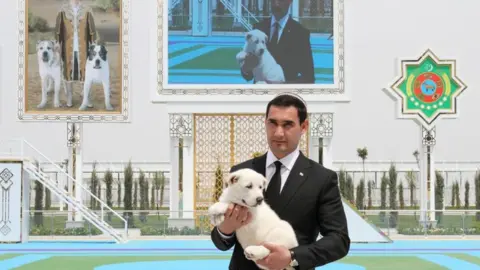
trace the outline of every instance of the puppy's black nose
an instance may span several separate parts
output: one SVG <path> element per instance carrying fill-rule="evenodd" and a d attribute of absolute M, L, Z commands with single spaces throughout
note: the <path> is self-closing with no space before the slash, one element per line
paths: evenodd
<path fill-rule="evenodd" d="M 100 60 L 97 59 L 95 62 L 96 65 L 100 65 Z"/>
<path fill-rule="evenodd" d="M 260 51 L 260 54 L 262 54 L 264 53 L 264 49 L 260 49 L 259 53 Z"/>
<path fill-rule="evenodd" d="M 48 52 L 44 51 L 43 54 L 44 57 L 47 57 L 48 56 Z"/>
<path fill-rule="evenodd" d="M 264 198 L 262 197 L 257 197 L 256 200 L 257 204 L 261 204 L 263 202 Z"/>

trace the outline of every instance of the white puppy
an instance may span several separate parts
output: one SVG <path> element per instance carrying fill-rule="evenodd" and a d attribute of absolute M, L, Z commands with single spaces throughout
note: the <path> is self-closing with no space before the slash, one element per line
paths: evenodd
<path fill-rule="evenodd" d="M 54 91 L 54 107 L 60 107 L 60 88 L 63 81 L 62 70 L 63 63 L 61 57 L 61 44 L 54 40 L 41 40 L 37 42 L 36 47 L 39 73 L 41 80 L 42 96 L 41 101 L 37 108 L 44 108 L 47 103 L 47 95 L 52 89 L 52 84 Z"/>
<path fill-rule="evenodd" d="M 89 107 L 93 107 L 90 98 L 90 91 L 93 83 L 100 83 L 103 85 L 105 104 L 106 110 L 113 110 L 110 100 L 111 95 L 110 88 L 110 82 L 109 65 L 107 57 L 107 51 L 104 45 L 98 45 L 94 43 L 89 46 L 88 52 L 88 56 L 86 64 L 85 79 L 83 91 L 83 100 L 79 110 L 85 110 Z"/>
<path fill-rule="evenodd" d="M 282 67 L 278 64 L 267 48 L 268 37 L 265 33 L 257 29 L 255 29 L 247 33 L 246 37 L 246 41 L 243 50 L 237 54 L 236 58 L 241 67 L 243 66 L 245 58 L 249 54 L 253 54 L 259 58 L 259 62 L 257 66 L 253 69 L 253 75 L 256 83 L 266 83 L 267 81 L 277 83 L 284 83 L 285 79 Z"/>
<path fill-rule="evenodd" d="M 208 211 L 213 224 L 216 226 L 222 223 L 224 219 L 224 215 L 230 203 L 246 206 L 252 215 L 252 219 L 250 223 L 242 227 L 236 231 L 236 237 L 243 248 L 246 258 L 255 262 L 264 258 L 271 252 L 260 244 L 267 242 L 284 246 L 289 249 L 298 246 L 297 238 L 293 229 L 289 223 L 280 219 L 278 215 L 272 210 L 268 204 L 264 202 L 264 197 L 263 193 L 267 183 L 264 176 L 251 169 L 241 169 L 231 174 L 225 184 L 225 188 L 220 196 L 219 201 L 211 206 Z M 269 270 L 259 265 L 258 265 L 259 268 Z M 289 267 L 288 270 L 293 269 Z"/>

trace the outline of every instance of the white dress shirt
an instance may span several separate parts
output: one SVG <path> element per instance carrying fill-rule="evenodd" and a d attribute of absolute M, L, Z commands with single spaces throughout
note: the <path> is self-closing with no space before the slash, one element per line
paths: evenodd
<path fill-rule="evenodd" d="M 275 17 L 275 16 L 272 15 L 271 19 L 270 42 L 271 40 L 271 39 L 274 34 L 275 28 L 274 24 L 277 22 L 279 23 L 279 28 L 277 44 L 280 39 L 287 22 L 289 18 L 289 14 L 287 13 L 285 16 L 277 20 Z"/>
<path fill-rule="evenodd" d="M 281 170 L 281 185 L 280 190 L 282 191 L 288 177 L 295 163 L 299 156 L 300 152 L 298 147 L 293 152 L 279 160 L 270 150 L 267 152 L 266 163 L 266 172 L 265 170 L 267 181 L 267 187 L 276 170 L 276 167 L 274 163 L 278 160 L 282 163 Z M 232 238 L 234 234 L 228 236 L 221 233 L 217 226 L 217 231 L 223 238 L 227 239 Z"/>

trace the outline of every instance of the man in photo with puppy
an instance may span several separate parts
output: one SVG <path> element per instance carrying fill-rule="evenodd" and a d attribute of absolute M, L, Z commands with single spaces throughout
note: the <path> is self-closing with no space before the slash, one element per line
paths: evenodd
<path fill-rule="evenodd" d="M 289 9 L 293 0 L 271 0 L 271 4 L 272 16 L 254 25 L 254 29 L 258 29 L 265 33 L 269 38 L 267 48 L 278 64 L 282 67 L 285 78 L 285 83 L 290 84 L 314 84 L 315 80 L 313 56 L 310 41 L 310 31 L 289 16 Z M 249 54 L 245 59 L 241 69 L 242 76 L 248 81 L 253 80 L 253 69 L 259 64 L 259 57 L 253 54 Z M 268 83 L 279 83 L 277 82 L 267 82 Z"/>
<path fill-rule="evenodd" d="M 245 168 L 253 169 L 267 178 L 267 188 L 265 192 L 265 200 L 280 218 L 290 223 L 295 232 L 299 246 L 291 249 L 270 243 L 262 243 L 270 251 L 269 255 L 256 263 L 272 270 L 283 269 L 290 266 L 300 270 L 311 270 L 315 268 L 338 260 L 346 256 L 350 247 L 347 222 L 339 190 L 337 174 L 333 171 L 306 157 L 299 149 L 299 142 L 308 129 L 307 109 L 304 100 L 292 94 L 281 94 L 269 102 L 266 109 L 265 126 L 269 149 L 266 154 L 246 161 L 231 168 L 230 173 Z M 212 230 L 211 239 L 218 249 L 224 251 L 234 247 L 229 269 L 234 270 L 255 270 L 259 269 L 254 262 L 246 258 L 242 247 L 236 238 L 235 231 L 251 221 L 252 217 L 247 208 L 237 205 L 230 205 L 223 222 Z M 317 241 L 319 233 L 323 236 Z"/>

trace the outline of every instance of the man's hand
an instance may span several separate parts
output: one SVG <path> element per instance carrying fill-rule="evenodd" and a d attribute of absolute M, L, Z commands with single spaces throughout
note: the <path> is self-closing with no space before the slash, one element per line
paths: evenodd
<path fill-rule="evenodd" d="M 263 243 L 262 245 L 266 248 L 270 250 L 270 254 L 263 259 L 256 262 L 256 263 L 261 265 L 269 269 L 274 270 L 282 270 L 286 268 L 290 264 L 291 260 L 291 256 L 290 252 L 287 248 L 283 246 L 270 243 Z"/>
<path fill-rule="evenodd" d="M 248 53 L 244 60 L 244 62 L 241 68 L 242 72 L 244 73 L 248 73 L 252 71 L 258 64 L 259 63 L 259 59 L 256 55 L 249 53 Z"/>
<path fill-rule="evenodd" d="M 252 217 L 251 213 L 249 212 L 247 208 L 242 206 L 238 205 L 231 204 L 226 211 L 224 221 L 217 228 L 224 234 L 229 235 L 231 234 L 241 227 L 247 224 L 251 221 Z"/>

